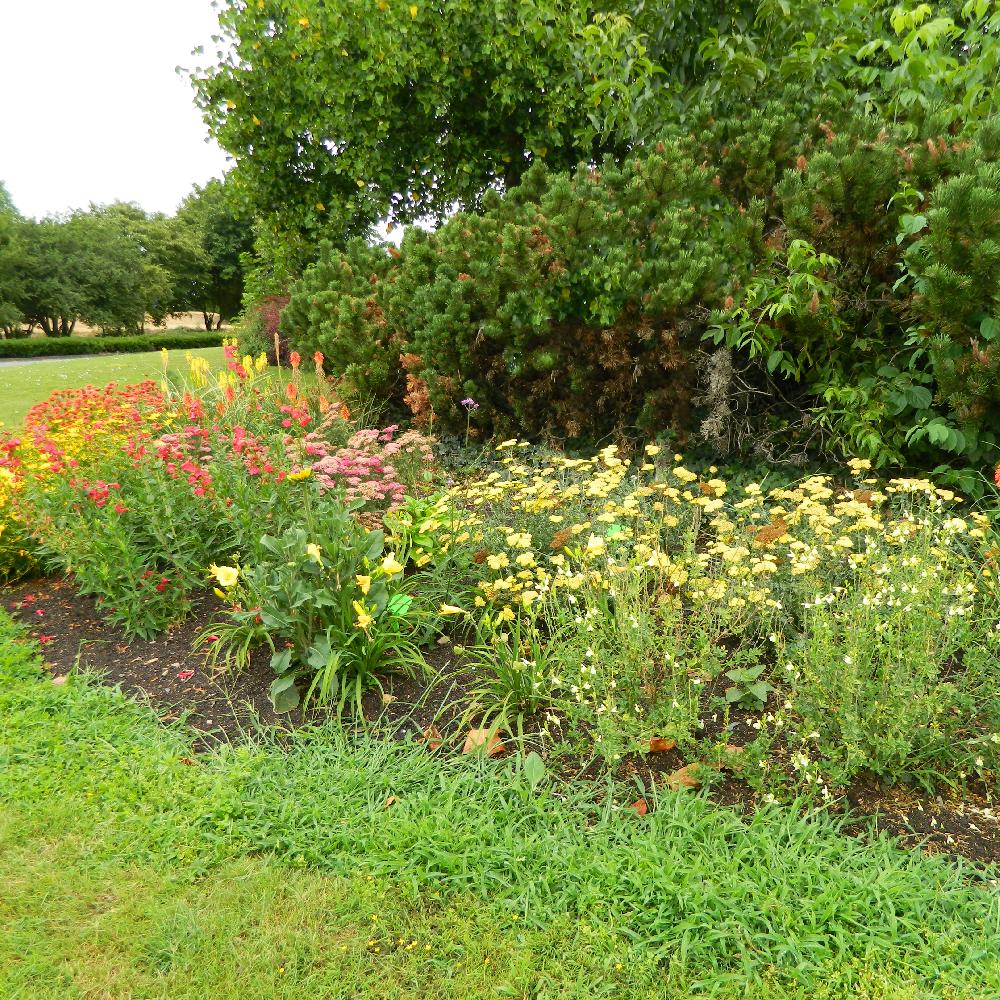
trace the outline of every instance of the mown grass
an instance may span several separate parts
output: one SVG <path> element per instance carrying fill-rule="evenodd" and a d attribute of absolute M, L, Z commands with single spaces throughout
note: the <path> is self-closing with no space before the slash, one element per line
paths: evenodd
<path fill-rule="evenodd" d="M 828 819 L 803 820 L 794 811 L 764 810 L 748 823 L 692 794 L 665 795 L 645 818 L 628 810 L 629 789 L 530 785 L 516 763 L 452 757 L 325 728 L 301 735 L 283 749 L 264 736 L 195 757 L 189 730 L 159 725 L 152 713 L 109 690 L 76 677 L 58 688 L 40 676 L 36 650 L 5 620 L 0 625 L 0 885 L 0 995 L 14 997 L 535 997 L 1000 997 L 1000 892 L 980 872 L 879 841 L 869 844 L 841 836 Z"/>
<path fill-rule="evenodd" d="M 89 384 L 102 386 L 110 382 L 129 384 L 151 378 L 159 380 L 163 375 L 161 353 L 156 352 L 45 360 L 0 365 L 0 424 L 15 428 L 33 405 L 60 389 L 80 388 Z M 176 378 L 186 371 L 185 354 L 206 358 L 214 370 L 223 366 L 222 348 L 200 348 L 187 352 L 181 349 L 171 350 L 169 377 Z"/>

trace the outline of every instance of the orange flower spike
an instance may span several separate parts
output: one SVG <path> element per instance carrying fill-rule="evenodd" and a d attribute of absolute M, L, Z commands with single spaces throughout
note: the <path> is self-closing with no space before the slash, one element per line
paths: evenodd
<path fill-rule="evenodd" d="M 296 400 L 299 392 L 295 383 L 290 382 L 286 387 L 286 395 L 289 400 L 292 401 Z"/>
<path fill-rule="evenodd" d="M 350 419 L 350 411 L 346 404 L 342 404 L 339 411 L 341 418 L 346 421 Z"/>

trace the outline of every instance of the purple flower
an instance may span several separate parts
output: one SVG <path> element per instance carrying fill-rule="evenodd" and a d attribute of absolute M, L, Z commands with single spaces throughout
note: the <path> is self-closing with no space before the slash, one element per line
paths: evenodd
<path fill-rule="evenodd" d="M 464 407 L 468 413 L 478 409 L 480 404 L 471 398 L 467 398 L 460 401 L 460 405 Z"/>

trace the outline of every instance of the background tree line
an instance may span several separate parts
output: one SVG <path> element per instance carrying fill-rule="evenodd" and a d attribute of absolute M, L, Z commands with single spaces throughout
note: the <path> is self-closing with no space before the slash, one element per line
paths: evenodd
<path fill-rule="evenodd" d="M 201 311 L 206 329 L 217 328 L 240 310 L 243 292 L 242 256 L 252 248 L 252 226 L 229 207 L 223 181 L 213 180 L 203 187 L 196 187 L 173 216 L 146 212 L 136 204 L 114 203 L 37 221 L 20 216 L 5 189 L 0 184 L 0 327 L 5 337 L 25 336 L 41 330 L 46 336 L 70 336 L 79 322 L 109 334 L 142 332 L 148 322 L 159 326 L 171 314 Z"/>

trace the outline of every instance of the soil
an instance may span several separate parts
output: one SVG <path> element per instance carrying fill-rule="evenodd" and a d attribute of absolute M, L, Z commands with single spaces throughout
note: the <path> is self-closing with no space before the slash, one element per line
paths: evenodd
<path fill-rule="evenodd" d="M 77 669 L 101 675 L 104 681 L 152 707 L 162 722 L 181 720 L 198 732 L 195 751 L 264 728 L 281 733 L 328 718 L 327 711 L 295 712 L 279 716 L 273 711 L 267 694 L 273 678 L 266 649 L 257 651 L 248 669 L 240 673 L 214 672 L 207 666 L 204 653 L 192 653 L 192 639 L 211 625 L 221 607 L 211 596 L 198 605 L 192 615 L 152 641 L 126 640 L 119 631 L 103 623 L 92 599 L 77 597 L 69 581 L 51 577 L 5 589 L 4 602 L 13 617 L 27 625 L 41 643 L 46 667 L 56 678 Z M 904 846 L 962 857 L 983 865 L 1000 864 L 1000 803 L 985 785 L 931 794 L 902 785 L 886 786 L 874 775 L 864 774 L 847 789 L 834 808 L 848 816 L 847 832 L 866 837 L 873 831 L 895 837 Z M 437 677 L 430 683 L 403 675 L 385 675 L 381 688 L 367 692 L 363 702 L 364 718 L 394 739 L 433 738 L 460 747 L 468 730 L 477 724 L 470 692 L 475 680 L 444 640 L 426 656 Z M 663 751 L 626 757 L 617 768 L 617 776 L 666 794 L 689 761 L 674 747 Z M 720 767 L 710 786 L 712 800 L 749 814 L 756 806 L 756 795 L 732 768 Z M 725 733 L 705 733 L 738 747 L 752 740 L 751 714 L 731 716 Z M 561 759 L 560 771 L 577 776 L 597 776 L 600 763 Z M 530 742 L 542 720 L 526 720 L 525 732 Z"/>

